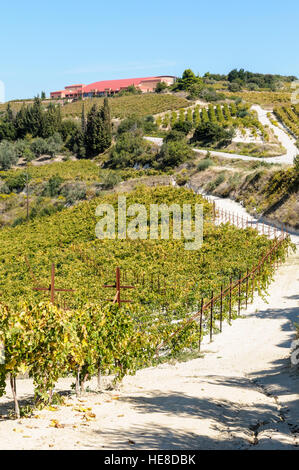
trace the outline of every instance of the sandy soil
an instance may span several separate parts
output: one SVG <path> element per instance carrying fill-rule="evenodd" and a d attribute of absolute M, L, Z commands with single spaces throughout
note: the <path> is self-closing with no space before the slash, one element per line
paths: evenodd
<path fill-rule="evenodd" d="M 35 418 L 8 421 L 5 417 L 11 404 L 10 393 L 0 399 L 0 434 L 0 449 L 7 449 L 295 449 L 299 450 L 299 409 L 298 405 L 299 371 L 290 361 L 290 345 L 295 336 L 294 321 L 298 321 L 299 307 L 299 278 L 298 274 L 299 254 L 291 254 L 286 263 L 277 272 L 266 299 L 257 298 L 245 313 L 230 326 L 226 325 L 222 334 L 216 335 L 210 344 L 206 336 L 202 348 L 203 357 L 173 365 L 167 364 L 139 371 L 135 376 L 126 377 L 118 390 L 97 393 L 95 381 L 88 383 L 89 391 L 80 401 L 72 394 L 67 395 L 66 406 L 38 411 Z M 32 393 L 31 380 L 23 380 L 18 382 L 19 396 L 26 400 Z M 217 206 L 232 209 L 240 214 L 244 213 L 242 206 L 226 199 L 217 201 Z M 71 380 L 66 379 L 59 381 L 58 390 L 69 391 Z M 299 245 L 299 237 L 293 235 L 293 241 Z"/>

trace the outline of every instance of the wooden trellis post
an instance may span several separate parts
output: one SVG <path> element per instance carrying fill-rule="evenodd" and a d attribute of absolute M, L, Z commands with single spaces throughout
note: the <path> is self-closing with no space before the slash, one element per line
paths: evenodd
<path fill-rule="evenodd" d="M 133 289 L 136 287 L 132 286 L 122 286 L 120 282 L 120 269 L 118 266 L 116 269 L 116 283 L 112 285 L 105 285 L 102 287 L 107 288 L 115 288 L 116 290 L 116 294 L 114 298 L 115 299 L 105 299 L 108 301 L 112 301 L 113 303 L 117 303 L 120 308 L 122 302 L 123 303 L 130 303 L 133 301 L 129 300 L 122 300 L 120 295 L 121 289 Z"/>
<path fill-rule="evenodd" d="M 33 290 L 38 291 L 49 291 L 50 293 L 50 297 L 52 305 L 53 304 L 55 303 L 55 293 L 58 292 L 75 292 L 74 290 L 70 289 L 64 289 L 56 288 L 55 285 L 55 267 L 54 263 L 52 263 L 51 272 L 51 283 L 49 287 L 37 287 L 33 288 Z"/>
<path fill-rule="evenodd" d="M 213 292 L 212 290 L 210 305 L 210 342 L 212 342 L 213 328 Z"/>
<path fill-rule="evenodd" d="M 199 352 L 201 347 L 202 330 L 203 313 L 203 297 L 201 300 L 200 317 L 199 334 Z"/>

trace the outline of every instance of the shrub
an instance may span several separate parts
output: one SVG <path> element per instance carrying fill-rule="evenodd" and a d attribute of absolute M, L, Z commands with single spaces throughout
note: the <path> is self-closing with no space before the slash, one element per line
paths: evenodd
<path fill-rule="evenodd" d="M 54 176 L 52 176 L 48 181 L 44 189 L 43 194 L 45 196 L 55 197 L 56 196 L 60 193 L 60 189 L 62 182 L 63 184 L 63 180 L 60 176 L 56 175 Z"/>
<path fill-rule="evenodd" d="M 212 145 L 213 146 L 222 147 L 228 145 L 232 140 L 234 133 L 234 129 L 225 129 L 224 127 L 212 122 L 202 122 L 196 129 L 192 141 L 199 143 L 203 146 L 208 146 Z"/>
<path fill-rule="evenodd" d="M 181 131 L 174 129 L 168 133 L 164 139 L 164 142 L 178 141 L 186 139 L 185 138 L 185 133 Z"/>
<path fill-rule="evenodd" d="M 213 165 L 213 160 L 209 158 L 205 158 L 199 162 L 197 168 L 198 171 L 203 171 L 207 169 L 208 168 Z"/>
<path fill-rule="evenodd" d="M 192 158 L 193 154 L 192 149 L 183 141 L 171 141 L 163 144 L 158 158 L 159 167 L 164 168 L 171 167 L 171 168 L 175 167 L 191 158 Z"/>
<path fill-rule="evenodd" d="M 6 141 L 2 141 L 0 144 L 0 167 L 2 170 L 6 170 L 10 168 L 17 163 L 18 159 L 14 144 L 10 142 Z"/>
<path fill-rule="evenodd" d="M 242 89 L 241 85 L 237 82 L 234 82 L 230 83 L 228 87 L 229 91 L 233 92 L 237 92 L 241 90 Z"/>
<path fill-rule="evenodd" d="M 120 175 L 114 171 L 102 171 L 100 175 L 101 179 L 101 182 L 103 189 L 111 189 L 122 181 L 122 179 Z"/>
<path fill-rule="evenodd" d="M 35 139 L 34 139 L 30 145 L 30 150 L 34 153 L 35 157 L 38 157 L 46 153 L 47 153 L 47 143 L 45 139 L 39 137 Z"/>
<path fill-rule="evenodd" d="M 15 172 L 17 173 L 12 174 L 7 178 L 5 182 L 10 192 L 19 192 L 23 190 L 26 184 L 27 179 L 28 177 L 28 181 L 30 180 L 30 176 L 25 173 L 21 173 Z"/>
<path fill-rule="evenodd" d="M 68 204 L 74 204 L 76 201 L 85 199 L 86 197 L 86 187 L 85 183 L 71 183 L 64 186 L 63 186 L 61 190 L 61 194 L 65 197 L 67 205 Z"/>
<path fill-rule="evenodd" d="M 61 136 L 59 133 L 55 133 L 54 135 L 49 137 L 46 141 L 46 153 L 53 157 L 61 150 L 63 143 Z"/>
<path fill-rule="evenodd" d="M 178 131 L 186 135 L 192 130 L 192 126 L 193 127 L 191 122 L 186 120 L 184 121 L 179 121 L 174 124 L 173 129 L 173 130 Z"/>

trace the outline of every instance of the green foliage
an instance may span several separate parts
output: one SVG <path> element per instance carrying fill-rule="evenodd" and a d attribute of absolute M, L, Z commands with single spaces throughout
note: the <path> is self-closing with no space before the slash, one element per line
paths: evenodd
<path fill-rule="evenodd" d="M 193 71 L 190 69 L 186 69 L 183 73 L 182 77 L 178 79 L 172 87 L 173 90 L 182 90 L 191 91 L 193 94 L 192 90 L 194 90 L 194 86 L 201 86 L 202 84 L 202 78 L 199 78 L 201 77 L 195 75 Z"/>
<path fill-rule="evenodd" d="M 0 169 L 5 170 L 9 169 L 10 168 L 17 163 L 18 158 L 14 146 L 11 142 L 7 141 L 3 141 L 1 142 L 0 143 Z"/>
<path fill-rule="evenodd" d="M 276 107 L 274 110 L 274 113 L 279 121 L 287 127 L 294 135 L 297 139 L 299 136 L 299 114 L 296 110 L 295 106 L 284 106 L 280 107 Z"/>
<path fill-rule="evenodd" d="M 197 170 L 200 171 L 204 171 L 214 164 L 213 160 L 209 158 L 204 158 L 198 163 Z"/>
<path fill-rule="evenodd" d="M 177 131 L 182 133 L 185 135 L 189 134 L 189 133 L 192 129 L 193 125 L 191 124 L 193 123 L 188 120 L 184 120 L 186 121 L 179 121 L 175 123 L 172 129 L 175 131 Z"/>
<path fill-rule="evenodd" d="M 252 85 L 256 85 L 258 89 L 259 88 L 265 88 L 274 91 L 280 87 L 280 82 L 291 82 L 297 78 L 294 76 L 285 76 L 268 74 L 254 73 L 247 71 L 243 69 L 238 70 L 234 69 L 230 71 L 227 77 L 228 81 L 232 84 L 238 83 L 240 86 L 246 86 L 252 89 Z"/>
<path fill-rule="evenodd" d="M 0 251 L 0 287 L 2 295 L 0 307 L 0 341 L 5 343 L 6 363 L 0 366 L 0 394 L 4 393 L 6 376 L 27 372 L 34 382 L 36 402 L 51 403 L 53 389 L 59 377 L 73 374 L 84 384 L 85 379 L 100 371 L 115 374 L 117 379 L 150 363 L 157 346 L 166 341 L 168 353 L 175 355 L 184 348 L 198 345 L 198 325 L 193 322 L 187 323 L 186 312 L 194 311 L 201 299 L 208 300 L 213 292 L 219 292 L 221 285 L 227 286 L 231 277 L 236 280 L 240 274 L 252 269 L 271 247 L 273 242 L 251 228 L 239 229 L 228 224 L 217 226 L 210 223 L 211 207 L 202 197 L 187 189 L 170 187 L 140 188 L 126 195 L 128 206 L 137 202 L 149 209 L 150 204 L 202 204 L 205 221 L 203 245 L 200 250 L 184 250 L 184 239 L 156 240 L 98 240 L 94 233 L 96 207 L 101 203 L 112 204 L 117 212 L 117 195 L 110 195 L 84 203 L 42 219 L 37 223 L 33 220 L 22 226 L 3 230 Z M 76 291 L 64 296 L 69 310 L 63 310 L 42 299 L 49 293 L 32 291 L 31 276 L 35 275 L 40 285 L 48 285 L 50 259 L 56 263 L 56 285 L 62 288 L 72 288 Z M 120 266 L 128 281 L 137 287 L 129 292 L 132 305 L 119 308 L 106 302 L 107 292 L 101 285 L 114 283 L 114 266 Z M 250 279 L 249 291 L 256 290 L 261 293 L 266 289 L 273 274 L 275 259 L 284 259 L 288 246 L 287 241 L 280 245 L 269 261 L 256 273 L 254 285 Z M 232 293 L 232 316 L 238 301 L 238 293 L 236 288 Z M 229 303 L 226 298 L 223 303 L 223 320 L 228 317 Z M 177 332 L 177 321 L 182 329 L 180 334 L 171 335 Z M 215 321 L 219 320 L 219 313 L 215 310 Z M 24 262 L 27 255 L 31 268 Z"/>
<path fill-rule="evenodd" d="M 210 122 L 202 122 L 195 130 L 192 141 L 198 143 L 202 146 L 216 146 L 219 148 L 228 145 L 232 140 L 234 133 L 233 129 L 226 129 L 216 123 Z"/>
<path fill-rule="evenodd" d="M 166 83 L 164 82 L 158 82 L 156 87 L 155 90 L 156 93 L 160 93 L 165 91 L 168 87 Z"/>
<path fill-rule="evenodd" d="M 165 142 L 162 146 L 158 158 L 159 168 L 173 168 L 189 160 L 193 157 L 193 153 L 191 148 L 187 144 L 187 143 L 182 140 L 172 140 Z"/>
<path fill-rule="evenodd" d="M 153 157 L 151 150 L 151 146 L 144 140 L 142 131 L 139 129 L 134 130 L 136 131 L 122 132 L 117 138 L 115 146 L 112 149 L 110 153 L 109 158 L 105 163 L 105 167 L 108 168 L 118 169 L 132 167 L 136 165 L 143 165 L 152 161 Z"/>
<path fill-rule="evenodd" d="M 56 175 L 51 177 L 50 177 L 46 184 L 45 189 L 44 187 L 43 195 L 46 196 L 54 197 L 58 195 L 59 195 L 60 189 L 63 182 L 63 180 L 60 176 Z"/>

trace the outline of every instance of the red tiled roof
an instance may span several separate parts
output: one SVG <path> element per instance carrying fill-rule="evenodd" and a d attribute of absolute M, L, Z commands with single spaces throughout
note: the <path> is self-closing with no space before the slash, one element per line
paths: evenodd
<path fill-rule="evenodd" d="M 83 88 L 83 92 L 86 93 L 94 91 L 103 92 L 106 90 L 118 91 L 122 88 L 126 88 L 132 85 L 136 86 L 140 84 L 140 82 L 147 80 L 152 80 L 158 78 L 156 77 L 147 77 L 143 78 L 122 79 L 118 80 L 111 80 L 95 82 L 91 84 L 86 86 Z"/>

